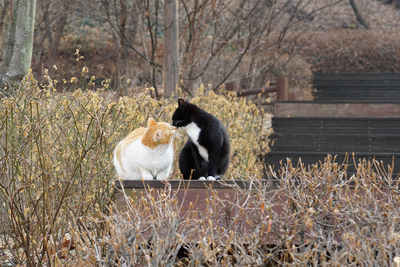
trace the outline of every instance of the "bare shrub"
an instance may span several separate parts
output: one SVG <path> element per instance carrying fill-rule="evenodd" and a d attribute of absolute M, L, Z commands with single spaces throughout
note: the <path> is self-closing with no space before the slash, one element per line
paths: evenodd
<path fill-rule="evenodd" d="M 305 43 L 302 53 L 311 66 L 314 72 L 330 73 L 349 72 L 398 72 L 400 68 L 400 49 L 398 35 L 390 32 L 386 33 L 373 32 L 369 31 L 358 31 L 345 30 L 326 33 L 322 33 L 314 37 L 310 36 L 304 39 Z"/>
<path fill-rule="evenodd" d="M 112 203 L 113 183 L 116 177 L 112 162 L 112 154 L 115 144 L 136 127 L 144 126 L 150 115 L 158 120 L 170 121 L 172 112 L 178 104 L 172 100 L 154 100 L 145 93 L 132 97 L 124 97 L 116 99 L 115 95 L 106 90 L 110 86 L 107 80 L 102 82 L 102 89 L 97 91 L 89 90 L 96 87 L 93 79 L 87 77 L 89 70 L 83 66 L 81 75 L 58 81 L 51 78 L 45 69 L 44 83 L 38 83 L 30 73 L 18 87 L 13 90 L 5 89 L 0 99 L 0 210 L 0 230 L 1 262 L 9 264 L 46 265 L 56 264 L 76 242 L 66 236 L 74 232 L 89 233 L 95 237 L 102 236 L 105 229 L 105 222 L 98 223 L 102 215 L 108 215 Z M 262 141 L 261 137 L 265 137 L 267 133 L 263 119 L 264 114 L 258 107 L 241 99 L 206 92 L 192 100 L 221 118 L 227 126 L 232 142 L 232 159 L 234 163 L 226 179 L 234 179 L 245 175 L 260 176 L 263 170 L 262 158 L 258 156 L 267 146 L 267 140 Z M 59 82 L 66 92 L 58 93 L 54 86 Z M 183 139 L 178 139 L 177 152 L 183 144 Z M 179 177 L 179 170 L 175 167 L 174 178 Z M 79 50 L 76 55 L 79 59 Z"/>
<path fill-rule="evenodd" d="M 277 184 L 252 179 L 248 189 L 233 185 L 237 197 L 228 197 L 211 188 L 205 210 L 192 210 L 182 215 L 177 195 L 172 193 L 168 183 L 165 188 L 156 192 L 149 189 L 141 198 L 134 198 L 133 202 L 129 201 L 128 210 L 124 213 L 116 213 L 111 217 L 106 217 L 108 231 L 105 235 L 90 243 L 86 237 L 87 233 L 76 233 L 81 242 L 74 262 L 91 257 L 93 262 L 101 265 L 107 260 L 116 263 L 133 262 L 139 266 L 157 264 L 170 264 L 190 266 L 258 266 L 266 264 L 285 266 L 302 266 L 307 265 L 320 266 L 357 265 L 387 266 L 394 263 L 394 258 L 400 254 L 399 201 L 399 182 L 391 177 L 390 172 L 385 172 L 379 162 L 354 162 L 357 166 L 357 174 L 348 176 L 346 170 L 349 163 L 337 163 L 331 156 L 318 165 L 308 168 L 302 165 L 292 166 L 289 161 L 282 167 Z M 177 247 L 185 247 L 186 255 L 177 258 Z M 152 253 L 147 250 L 150 246 Z M 105 252 L 112 251 L 112 255 Z"/>
<path fill-rule="evenodd" d="M 125 213 L 112 208 L 113 182 L 115 178 L 111 157 L 115 143 L 134 128 L 144 124 L 149 116 L 168 121 L 177 104 L 169 99 L 157 101 L 143 94 L 136 97 L 125 97 L 118 99 L 103 90 L 97 92 L 78 88 L 93 88 L 85 84 L 87 69 L 82 69 L 81 78 L 73 77 L 62 86 L 72 86 L 70 93 L 57 93 L 53 85 L 57 82 L 45 74 L 45 84 L 39 85 L 31 75 L 26 77 L 19 90 L 14 90 L 15 95 L 2 96 L 0 112 L 0 207 L 1 263 L 10 265 L 23 264 L 32 266 L 43 265 L 160 265 L 229 265 L 235 266 L 271 264 L 284 265 L 391 265 L 400 254 L 400 215 L 399 181 L 391 172 L 392 168 L 375 161 L 354 162 L 350 159 L 342 164 L 329 157 L 322 163 L 309 167 L 301 165 L 295 166 L 289 161 L 283 165 L 279 173 L 269 173 L 276 181 L 260 179 L 264 173 L 261 154 L 267 151 L 267 133 L 263 112 L 255 105 L 233 96 L 221 96 L 202 88 L 203 93 L 191 100 L 219 117 L 227 127 L 232 141 L 232 163 L 226 178 L 235 180 L 246 179 L 251 182 L 249 187 L 231 186 L 236 196 L 231 199 L 211 188 L 207 191 L 210 195 L 203 210 L 183 210 L 178 195 L 167 185 L 162 191 L 148 190 L 146 194 L 127 202 L 128 209 Z M 357 166 L 355 175 L 347 173 L 348 163 Z M 178 140 L 178 151 L 184 140 Z M 179 176 L 176 168 L 174 177 Z"/>

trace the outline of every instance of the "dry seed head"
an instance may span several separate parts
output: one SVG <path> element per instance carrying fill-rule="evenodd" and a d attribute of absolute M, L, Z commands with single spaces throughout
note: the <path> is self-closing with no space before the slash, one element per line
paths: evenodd
<path fill-rule="evenodd" d="M 400 256 L 396 256 L 393 260 L 394 266 L 396 267 L 400 267 Z"/>
<path fill-rule="evenodd" d="M 85 65 L 82 69 L 82 74 L 85 74 L 89 72 L 89 68 L 86 66 Z"/>

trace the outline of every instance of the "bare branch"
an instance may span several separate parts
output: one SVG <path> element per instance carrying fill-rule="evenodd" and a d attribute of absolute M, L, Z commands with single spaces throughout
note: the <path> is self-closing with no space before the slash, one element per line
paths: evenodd
<path fill-rule="evenodd" d="M 362 15 L 357 6 L 355 2 L 355 0 L 349 0 L 350 4 L 355 15 L 357 20 L 364 29 L 369 29 L 369 25 L 368 24 Z"/>

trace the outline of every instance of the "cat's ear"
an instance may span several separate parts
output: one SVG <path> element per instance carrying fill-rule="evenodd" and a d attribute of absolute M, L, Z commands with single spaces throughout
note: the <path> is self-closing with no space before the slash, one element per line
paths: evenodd
<path fill-rule="evenodd" d="M 185 100 L 181 98 L 179 99 L 178 100 L 178 106 L 181 107 L 185 107 L 188 102 L 189 101 L 185 101 Z"/>
<path fill-rule="evenodd" d="M 152 117 L 148 119 L 147 124 L 148 129 L 149 127 L 157 125 L 157 123 L 154 119 L 154 117 L 153 119 Z"/>
<path fill-rule="evenodd" d="M 159 141 L 162 137 L 163 135 L 162 130 L 158 130 L 154 133 L 153 137 L 153 141 L 155 142 Z"/>

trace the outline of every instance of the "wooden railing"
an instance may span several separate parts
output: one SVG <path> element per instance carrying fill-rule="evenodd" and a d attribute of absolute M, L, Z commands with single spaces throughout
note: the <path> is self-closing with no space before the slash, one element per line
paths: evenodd
<path fill-rule="evenodd" d="M 270 85 L 263 88 L 255 89 L 244 90 L 238 91 L 237 96 L 242 97 L 253 95 L 263 94 L 276 92 L 277 94 L 277 100 L 289 100 L 288 93 L 288 79 L 284 77 L 280 78 L 279 77 L 276 81 L 272 81 Z"/>

